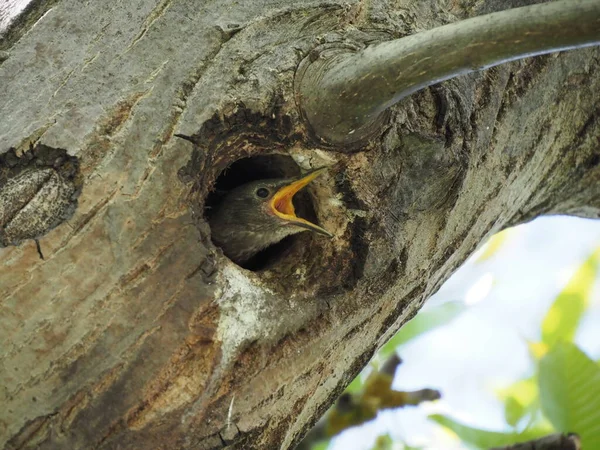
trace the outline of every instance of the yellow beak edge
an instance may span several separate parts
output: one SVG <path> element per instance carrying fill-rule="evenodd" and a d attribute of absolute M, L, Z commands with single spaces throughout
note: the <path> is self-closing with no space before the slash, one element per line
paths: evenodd
<path fill-rule="evenodd" d="M 325 235 L 329 237 L 333 237 L 333 235 L 325 229 L 302 218 L 296 216 L 294 206 L 292 200 L 295 194 L 307 185 L 318 176 L 326 171 L 326 168 L 319 168 L 309 173 L 297 180 L 279 189 L 273 196 L 270 202 L 270 207 L 273 213 L 282 219 L 315 232 Z"/>

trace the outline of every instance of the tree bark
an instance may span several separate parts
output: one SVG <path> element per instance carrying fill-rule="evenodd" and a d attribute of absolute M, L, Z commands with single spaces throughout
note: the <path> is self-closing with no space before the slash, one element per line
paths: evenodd
<path fill-rule="evenodd" d="M 337 144 L 352 143 L 363 138 L 361 129 L 373 129 L 372 124 L 382 112 L 405 97 L 423 88 L 463 74 L 492 67 L 512 60 L 600 43 L 600 2 L 593 0 L 560 0 L 487 14 L 439 27 L 402 38 L 370 46 L 360 51 L 352 51 L 347 48 L 327 46 L 320 58 L 310 58 L 304 65 L 297 80 L 299 103 L 311 127 L 320 138 Z"/>
<path fill-rule="evenodd" d="M 33 239 L 0 249 L 0 446 L 9 449 L 142 449 L 292 448 L 388 337 L 408 320 L 480 243 L 497 231 L 544 214 L 567 214 L 596 218 L 600 215 L 600 52 L 594 48 L 532 58 L 460 77 L 417 93 L 392 108 L 380 130 L 359 148 L 324 148 L 310 136 L 294 102 L 294 73 L 301 60 L 322 43 L 362 47 L 527 2 L 379 1 L 242 1 L 143 0 L 115 3 L 63 0 L 34 3 L 0 41 L 0 116 L 0 153 L 6 155 L 0 175 L 52 164 L 48 156 L 65 150 L 78 164 L 51 166 L 77 206 L 71 217 L 39 238 L 45 260 L 40 260 Z M 216 180 L 227 166 L 243 157 L 272 154 L 291 156 L 302 169 L 329 166 L 329 172 L 311 188 L 315 214 L 334 239 L 301 233 L 259 270 L 250 271 L 231 263 L 211 241 L 203 209 Z"/>
<path fill-rule="evenodd" d="M 559 433 L 557 434 L 549 435 L 542 438 L 509 446 L 490 449 L 491 450 L 581 450 L 581 441 L 579 436 L 575 434 L 564 435 Z"/>

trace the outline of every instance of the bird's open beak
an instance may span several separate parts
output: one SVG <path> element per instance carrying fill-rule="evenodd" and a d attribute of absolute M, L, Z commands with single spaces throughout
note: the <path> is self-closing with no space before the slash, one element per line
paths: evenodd
<path fill-rule="evenodd" d="M 296 225 L 327 236 L 332 237 L 334 236 L 326 230 L 302 218 L 296 216 L 294 206 L 292 200 L 295 194 L 303 188 L 318 176 L 327 170 L 326 168 L 321 168 L 310 172 L 301 178 L 280 188 L 273 196 L 270 202 L 270 207 L 273 213 L 280 218 Z"/>

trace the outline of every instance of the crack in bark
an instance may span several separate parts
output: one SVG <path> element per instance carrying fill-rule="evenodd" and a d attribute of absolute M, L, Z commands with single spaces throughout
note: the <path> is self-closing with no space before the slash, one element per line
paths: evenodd
<path fill-rule="evenodd" d="M 139 197 L 145 186 L 148 182 L 151 176 L 156 170 L 156 166 L 151 162 L 150 165 L 145 167 L 143 172 L 136 184 L 133 193 L 129 194 L 122 194 L 127 196 L 129 201 L 134 201 Z"/>
<path fill-rule="evenodd" d="M 14 150 L 16 154 L 22 154 L 29 151 L 33 147 L 39 144 L 40 141 L 43 136 L 57 121 L 50 118 L 45 124 L 39 127 L 32 132 L 27 136 L 21 140 Z M 5 151 L 7 152 L 10 151 L 10 148 Z"/>
<path fill-rule="evenodd" d="M 103 160 L 113 152 L 111 139 L 122 130 L 130 120 L 134 109 L 138 103 L 152 93 L 153 87 L 141 91 L 137 91 L 132 93 L 122 100 L 116 102 L 111 110 L 104 116 L 98 119 L 98 124 L 93 132 L 86 138 L 87 143 L 82 146 L 81 169 L 82 173 L 87 174 L 88 180 Z"/>
<path fill-rule="evenodd" d="M 67 83 L 76 69 L 72 68 L 63 79 L 56 90 L 53 93 L 50 97 L 47 103 L 47 107 L 49 105 L 52 100 L 58 93 Z"/>
<path fill-rule="evenodd" d="M 50 431 L 50 425 L 57 413 L 53 413 L 38 417 L 30 421 L 22 428 L 21 432 L 9 440 L 6 445 L 6 450 L 20 450 L 29 445 L 36 445 L 44 441 Z"/>
<path fill-rule="evenodd" d="M 165 125 L 161 135 L 157 137 L 156 142 L 149 154 L 149 162 L 152 166 L 162 153 L 164 147 L 172 138 L 175 134 L 175 131 L 186 109 L 188 98 L 193 92 L 207 70 L 211 67 L 214 60 L 221 51 L 224 45 L 231 37 L 221 35 L 218 46 L 203 59 L 199 67 L 195 68 L 193 71 L 182 84 L 179 89 L 177 96 L 171 107 L 172 111 L 170 117 L 165 120 Z"/>
<path fill-rule="evenodd" d="M 74 238 L 88 226 L 94 222 L 99 217 L 99 213 L 105 209 L 108 204 L 114 199 L 119 191 L 119 188 L 115 188 L 112 192 L 109 192 L 107 196 L 103 197 L 84 214 L 78 219 L 74 226 L 71 224 L 71 230 L 64 238 L 59 245 L 57 250 L 53 253 L 51 257 L 58 254 L 66 249 L 70 241 Z"/>
<path fill-rule="evenodd" d="M 100 52 L 97 52 L 96 54 L 89 58 L 83 60 L 83 64 L 81 67 L 80 71 L 83 72 L 87 69 L 87 67 L 93 63 L 100 55 Z"/>
<path fill-rule="evenodd" d="M 133 48 L 146 34 L 158 19 L 160 19 L 166 12 L 172 3 L 172 0 L 160 0 L 156 6 L 152 9 L 142 25 L 140 32 L 136 35 L 132 41 L 126 48 L 119 56 L 123 56 Z"/>
<path fill-rule="evenodd" d="M 58 425 L 61 432 L 65 433 L 77 416 L 79 412 L 83 410 L 89 403 L 92 398 L 87 389 L 78 392 L 63 404 L 59 413 L 60 417 Z"/>
<path fill-rule="evenodd" d="M 512 67 L 504 91 L 500 108 L 497 114 L 495 123 L 503 121 L 506 114 L 513 107 L 514 103 L 524 97 L 526 93 L 537 86 L 537 79 L 544 71 L 551 60 L 552 55 L 541 55 L 517 62 L 509 63 Z"/>

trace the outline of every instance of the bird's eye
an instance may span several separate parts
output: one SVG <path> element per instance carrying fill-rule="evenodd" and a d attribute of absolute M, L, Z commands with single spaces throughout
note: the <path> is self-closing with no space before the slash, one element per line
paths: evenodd
<path fill-rule="evenodd" d="M 257 188 L 256 194 L 257 196 L 262 198 L 266 198 L 269 196 L 269 192 L 268 189 L 264 188 L 259 188 L 258 190 Z"/>

